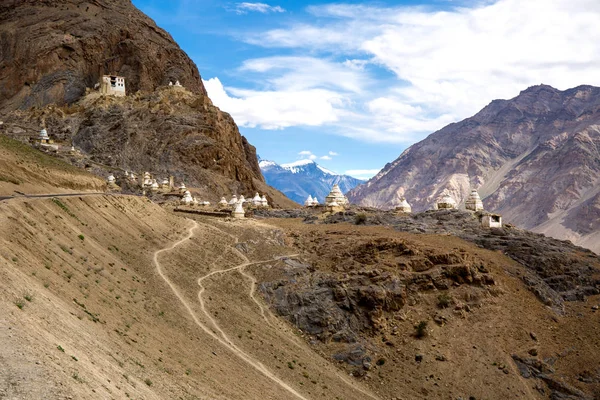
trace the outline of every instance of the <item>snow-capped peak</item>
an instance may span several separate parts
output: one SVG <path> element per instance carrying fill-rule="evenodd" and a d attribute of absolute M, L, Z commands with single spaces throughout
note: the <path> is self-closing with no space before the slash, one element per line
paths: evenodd
<path fill-rule="evenodd" d="M 259 165 L 260 168 L 264 168 L 277 165 L 275 162 L 267 160 L 260 160 Z"/>
<path fill-rule="evenodd" d="M 317 165 L 317 168 L 321 170 L 323 172 L 327 174 L 334 175 L 340 175 L 336 173 L 323 167 L 319 165 Z"/>
<path fill-rule="evenodd" d="M 299 160 L 291 163 L 281 164 L 280 166 L 287 169 L 294 167 L 304 166 L 307 165 L 311 164 L 315 164 L 316 163 L 312 160 L 308 159 L 302 159 L 304 160 Z"/>

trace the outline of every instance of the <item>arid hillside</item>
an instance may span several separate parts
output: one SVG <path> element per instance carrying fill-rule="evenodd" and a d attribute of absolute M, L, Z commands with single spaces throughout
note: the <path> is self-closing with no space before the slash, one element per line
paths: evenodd
<path fill-rule="evenodd" d="M 91 195 L 50 199 L 16 199 L 0 202 L 0 323 L 0 339 L 9 345 L 0 347 L 0 394 L 9 398 L 95 398 L 304 399 L 354 399 L 509 398 L 516 393 L 521 397 L 544 399 L 567 394 L 578 400 L 600 395 L 599 342 L 596 334 L 598 294 L 562 302 L 562 309 L 546 306 L 527 283 L 528 269 L 500 253 L 484 249 L 451 235 L 401 233 L 384 226 L 357 226 L 348 222 L 308 224 L 296 219 L 247 220 L 237 221 L 204 217 L 182 218 L 142 197 Z M 588 274 L 598 280 L 598 257 L 591 255 Z"/>
<path fill-rule="evenodd" d="M 0 135 L 0 196 L 13 196 L 19 192 L 30 194 L 88 192 L 86 191 L 101 192 L 106 189 L 106 181 L 81 169 L 73 166 L 54 157 L 50 156 L 16 140 Z"/>

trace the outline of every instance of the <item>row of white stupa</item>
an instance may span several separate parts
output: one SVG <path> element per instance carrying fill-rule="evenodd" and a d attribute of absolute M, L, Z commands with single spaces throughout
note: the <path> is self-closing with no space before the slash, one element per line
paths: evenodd
<path fill-rule="evenodd" d="M 465 209 L 476 212 L 479 211 L 483 211 L 484 209 L 482 201 L 476 189 L 472 189 L 470 194 L 465 203 Z M 457 209 L 458 205 L 456 201 L 447 193 L 440 197 L 434 205 L 434 209 Z M 402 197 L 400 199 L 400 204 L 396 206 L 396 210 L 401 211 L 407 213 L 411 213 L 412 209 L 410 205 L 406 200 L 406 198 Z"/>
<path fill-rule="evenodd" d="M 255 196 L 250 200 L 246 199 L 242 194 L 238 199 L 237 195 L 233 195 L 231 199 L 228 202 L 225 197 L 222 197 L 218 204 L 220 207 L 225 208 L 230 206 L 233 207 L 237 207 L 238 204 L 245 205 L 251 204 L 256 207 L 265 207 L 265 208 L 269 206 L 268 201 L 265 195 L 261 197 L 259 193 L 255 193 Z"/>

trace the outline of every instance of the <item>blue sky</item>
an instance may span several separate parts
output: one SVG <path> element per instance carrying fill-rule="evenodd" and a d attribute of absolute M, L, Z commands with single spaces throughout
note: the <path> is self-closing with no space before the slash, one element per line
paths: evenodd
<path fill-rule="evenodd" d="M 532 85 L 544 83 L 563 89 L 583 84 L 600 84 L 600 75 L 595 71 L 600 60 L 600 3 L 596 0 L 541 0 L 423 1 L 333 2 L 311 1 L 227 2 L 207 0 L 133 0 L 134 4 L 170 33 L 197 65 L 213 102 L 233 116 L 241 131 L 257 149 L 260 157 L 281 163 L 310 158 L 330 169 L 366 179 L 397 157 L 405 148 L 446 125 L 472 115 L 496 98 L 510 98 Z"/>

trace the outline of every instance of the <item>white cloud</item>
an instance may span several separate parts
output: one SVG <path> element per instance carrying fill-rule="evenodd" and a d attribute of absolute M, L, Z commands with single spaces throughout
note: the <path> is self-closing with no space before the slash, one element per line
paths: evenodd
<path fill-rule="evenodd" d="M 247 35 L 246 42 L 266 47 L 293 49 L 297 57 L 277 57 L 249 60 L 241 66 L 245 72 L 260 74 L 268 86 L 262 91 L 230 92 L 244 105 L 242 112 L 223 106 L 245 125 L 283 127 L 297 125 L 326 126 L 338 134 L 371 141 L 394 142 L 413 142 L 449 123 L 472 115 L 495 98 L 512 98 L 528 86 L 544 83 L 563 89 L 586 83 L 600 86 L 600 74 L 596 73 L 600 60 L 600 4 L 597 0 L 500 0 L 480 2 L 474 6 L 449 8 L 445 11 L 420 7 L 384 7 L 344 4 L 312 6 L 306 10 L 316 18 L 291 24 L 287 27 Z M 376 73 L 378 67 L 387 70 L 394 78 Z"/>
<path fill-rule="evenodd" d="M 321 156 L 320 159 L 323 160 L 332 160 L 332 157 L 327 155 L 323 155 L 325 156 Z"/>
<path fill-rule="evenodd" d="M 203 82 L 214 104 L 231 114 L 239 126 L 252 128 L 257 127 L 265 129 L 280 129 L 293 126 L 319 126 L 336 122 L 340 113 L 338 109 L 343 102 L 343 97 L 338 93 L 322 89 L 316 89 L 269 91 L 246 90 L 233 88 L 225 88 L 217 77 Z"/>
<path fill-rule="evenodd" d="M 313 160 L 317 159 L 317 156 L 313 154 L 309 156 L 308 159 Z"/>
<path fill-rule="evenodd" d="M 329 151 L 328 154 L 331 156 L 336 156 L 340 155 L 338 153 L 333 151 Z"/>
<path fill-rule="evenodd" d="M 235 7 L 231 10 L 239 14 L 245 14 L 249 12 L 257 12 L 265 14 L 271 12 L 275 12 L 282 13 L 286 10 L 279 6 L 272 6 L 268 4 L 264 3 L 259 3 L 243 2 L 241 3 L 236 3 Z"/>
<path fill-rule="evenodd" d="M 313 152 L 306 150 L 302 150 L 304 151 L 301 151 L 297 154 L 300 155 L 311 155 L 312 153 Z"/>
<path fill-rule="evenodd" d="M 359 179 L 368 179 L 376 175 L 380 170 L 381 169 L 359 169 L 355 170 L 347 170 L 344 175 L 349 175 Z"/>

